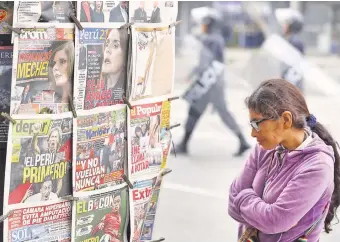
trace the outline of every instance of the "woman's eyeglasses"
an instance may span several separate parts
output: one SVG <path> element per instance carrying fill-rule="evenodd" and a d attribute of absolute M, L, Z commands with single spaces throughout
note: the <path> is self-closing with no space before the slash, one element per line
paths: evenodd
<path fill-rule="evenodd" d="M 250 123 L 251 127 L 257 131 L 258 133 L 259 131 L 259 124 L 267 120 L 272 120 L 269 118 L 262 118 L 264 119 L 256 120 L 252 120 Z"/>

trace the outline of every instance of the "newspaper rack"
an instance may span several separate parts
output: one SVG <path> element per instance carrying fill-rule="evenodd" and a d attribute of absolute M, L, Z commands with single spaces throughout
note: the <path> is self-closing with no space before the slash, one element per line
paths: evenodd
<path fill-rule="evenodd" d="M 2 116 L 13 124 L 16 124 L 16 121 L 8 114 L 4 112 L 1 112 L 0 116 L 1 115 Z"/>
<path fill-rule="evenodd" d="M 160 242 L 165 240 L 166 239 L 162 237 L 160 238 L 159 239 L 150 241 L 151 242 Z"/>
<path fill-rule="evenodd" d="M 70 11 L 69 16 L 75 24 L 79 30 L 83 30 L 83 28 L 80 22 L 72 12 L 71 13 Z"/>
<path fill-rule="evenodd" d="M 122 99 L 124 102 L 129 108 L 130 109 L 132 109 L 132 106 L 128 99 L 127 99 L 125 95 L 124 96 L 123 94 Z"/>
<path fill-rule="evenodd" d="M 7 28 L 14 32 L 18 34 L 21 34 L 22 33 L 21 29 L 17 28 L 15 28 L 5 22 L 2 23 L 3 27 Z"/>
<path fill-rule="evenodd" d="M 125 174 L 124 174 L 121 176 L 122 178 L 127 184 L 130 189 L 133 189 L 134 187 L 134 185 L 133 185 Z"/>
<path fill-rule="evenodd" d="M 4 220 L 5 220 L 10 216 L 12 215 L 14 211 L 12 210 L 9 211 L 5 214 L 0 216 L 0 222 L 4 222 Z"/>

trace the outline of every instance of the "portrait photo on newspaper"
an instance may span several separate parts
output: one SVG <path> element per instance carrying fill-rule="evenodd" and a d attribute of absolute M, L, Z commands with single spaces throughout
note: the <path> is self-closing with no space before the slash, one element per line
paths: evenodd
<path fill-rule="evenodd" d="M 130 215 L 131 227 L 131 231 L 130 242 L 140 242 L 143 230 L 145 220 L 153 193 L 154 188 L 158 179 L 159 175 L 151 175 L 135 182 L 133 189 L 129 189 Z"/>
<path fill-rule="evenodd" d="M 4 24 L 4 23 L 9 25 L 12 26 L 13 20 L 13 14 L 14 2 L 12 1 L 1 1 L 0 4 L 0 35 L 6 34 L 4 35 L 11 34 L 12 31 L 2 24 Z"/>
<path fill-rule="evenodd" d="M 29 24 L 34 23 L 71 23 L 73 22 L 69 15 L 71 13 L 76 17 L 76 1 L 15 1 L 15 5 L 14 7 L 15 11 L 14 16 L 14 26 L 17 26 L 23 23 Z"/>
<path fill-rule="evenodd" d="M 0 103 L 0 113 L 4 112 L 5 113 L 10 113 L 11 84 L 12 70 L 13 46 L 0 46 L 0 98 L 1 96 Z M 0 115 L 0 147 L 6 144 L 8 135 L 9 121 Z"/>
<path fill-rule="evenodd" d="M 69 97 L 72 93 L 73 81 L 74 49 L 74 28 L 56 28 L 52 26 L 44 28 L 30 28 L 22 29 L 22 33 L 14 39 L 13 69 L 12 82 L 12 90 L 17 89 L 12 95 L 11 110 L 11 114 L 29 114 L 60 113 L 69 111 Z M 20 100 L 16 99 L 18 95 L 22 96 Z"/>
<path fill-rule="evenodd" d="M 23 241 L 36 241 L 34 242 L 42 241 L 67 242 L 71 241 L 71 230 L 72 206 L 70 201 L 65 201 L 56 203 L 50 202 L 44 205 L 38 204 L 26 206 L 21 205 L 13 206 L 12 213 L 4 222 L 4 237 L 2 241 L 6 242 Z"/>
<path fill-rule="evenodd" d="M 90 241 L 125 242 L 127 221 L 128 217 L 128 192 L 126 186 L 120 186 L 113 190 L 102 192 L 94 191 L 87 193 L 74 203 L 73 208 L 73 230 L 74 240 L 71 241 L 79 242 Z"/>
<path fill-rule="evenodd" d="M 92 22 L 92 23 L 96 22 L 109 23 L 107 22 L 114 23 L 127 23 L 129 19 L 128 16 L 129 11 L 128 10 L 129 1 L 80 1 L 80 5 L 77 9 L 80 22 Z"/>
<path fill-rule="evenodd" d="M 128 29 L 120 29 L 118 24 L 117 28 L 109 27 L 86 27 L 89 26 L 94 26 L 94 24 L 83 24 L 84 30 L 76 32 L 76 60 L 75 87 L 74 94 L 76 98 L 76 108 L 79 110 L 87 110 L 101 106 L 111 106 L 116 104 L 123 103 L 122 96 L 125 92 L 127 84 L 127 64 L 128 42 Z"/>
<path fill-rule="evenodd" d="M 110 186 L 119 185 L 125 181 L 120 177 L 124 174 L 124 166 L 126 158 L 125 154 L 126 118 L 126 105 L 116 105 L 116 106 L 94 109 L 90 111 L 82 112 L 78 112 L 78 116 L 77 123 L 74 123 L 74 161 L 73 189 L 75 193 L 85 191 L 100 189 Z"/>
<path fill-rule="evenodd" d="M 171 94 L 173 90 L 174 80 L 175 43 L 175 33 L 167 26 L 160 28 L 132 28 L 132 53 L 133 63 L 132 86 L 131 90 L 130 101 L 135 101 L 147 98 L 157 97 Z"/>
<path fill-rule="evenodd" d="M 178 9 L 178 1 L 129 1 L 129 12 L 130 22 L 139 23 L 168 23 L 175 22 L 177 17 Z"/>
<path fill-rule="evenodd" d="M 25 203 L 25 204 L 49 201 L 55 201 L 61 198 L 72 194 L 72 181 L 71 177 L 72 173 L 72 143 L 71 139 L 72 127 L 72 113 L 64 113 L 56 117 L 42 115 L 38 120 L 36 116 L 19 117 L 19 115 L 15 116 L 16 124 L 11 124 L 10 126 L 8 147 L 6 163 L 5 188 L 5 195 L 4 204 L 12 204 Z"/>

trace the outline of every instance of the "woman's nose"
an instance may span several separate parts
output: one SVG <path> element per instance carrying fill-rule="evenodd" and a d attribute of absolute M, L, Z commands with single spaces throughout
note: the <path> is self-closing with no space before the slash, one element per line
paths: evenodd
<path fill-rule="evenodd" d="M 251 131 L 251 136 L 255 138 L 257 137 L 257 132 L 253 127 Z"/>

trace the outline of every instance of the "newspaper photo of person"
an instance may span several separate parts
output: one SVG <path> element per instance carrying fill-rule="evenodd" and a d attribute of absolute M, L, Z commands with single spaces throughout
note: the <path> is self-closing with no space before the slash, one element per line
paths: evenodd
<path fill-rule="evenodd" d="M 71 23 L 73 22 L 69 15 L 72 12 L 76 17 L 76 1 L 15 1 L 14 10 L 15 8 L 14 15 L 14 26 L 16 27 L 21 24 L 40 23 Z"/>
<path fill-rule="evenodd" d="M 134 188 L 129 190 L 130 211 L 131 229 L 131 233 L 130 242 L 139 242 L 142 235 L 145 218 L 148 211 L 150 201 L 153 195 L 153 190 L 158 179 L 158 175 L 155 175 L 147 177 L 142 180 L 135 181 Z"/>
<path fill-rule="evenodd" d="M 4 112 L 9 114 L 10 112 L 11 85 L 12 70 L 13 48 L 12 46 L 0 46 L 0 97 L 1 95 L 0 104 L 0 113 Z M 8 135 L 9 121 L 4 118 L 0 115 L 0 147 L 6 147 L 7 139 Z"/>
<path fill-rule="evenodd" d="M 15 116 L 17 123 L 10 126 L 7 159 L 5 182 L 5 197 L 4 204 L 33 203 L 47 201 L 55 201 L 61 198 L 72 194 L 72 166 L 71 162 L 72 158 L 72 136 L 72 113 L 64 113 L 56 118 L 42 115 L 40 119 L 35 116 L 28 117 L 23 118 L 19 116 Z"/>
<path fill-rule="evenodd" d="M 5 23 L 11 26 L 12 26 L 13 22 L 13 14 L 14 2 L 12 1 L 2 1 L 0 4 L 0 39 L 2 39 L 2 37 L 1 35 L 7 35 L 11 34 L 12 31 L 4 26 L 3 24 Z"/>
<path fill-rule="evenodd" d="M 52 26 L 47 28 L 28 28 L 22 29 L 22 34 L 16 37 L 14 42 L 12 90 L 16 87 L 23 87 L 22 97 L 19 108 L 14 109 L 15 105 L 11 111 L 12 114 L 27 114 L 56 113 L 68 111 L 69 103 L 68 96 L 72 94 L 73 78 L 74 52 L 74 46 L 73 42 L 74 36 L 74 28 L 56 28 Z"/>
<path fill-rule="evenodd" d="M 154 24 L 175 22 L 177 17 L 178 11 L 178 1 L 129 1 L 129 12 L 130 22 L 141 23 L 154 23 Z"/>
<path fill-rule="evenodd" d="M 128 141 L 130 145 L 128 152 L 128 160 L 129 178 L 133 180 L 145 175 L 157 173 L 165 166 L 166 161 L 169 151 L 169 137 L 161 133 L 161 130 L 166 131 L 169 126 L 170 109 L 170 105 L 168 101 L 161 101 L 144 104 L 136 105 L 130 110 L 128 122 L 129 132 Z"/>
<path fill-rule="evenodd" d="M 81 1 L 80 7 L 78 9 L 78 15 L 81 22 L 90 22 L 95 23 L 93 22 L 109 23 L 107 22 L 114 23 L 127 23 L 129 19 L 128 16 L 129 10 L 128 12 L 128 7 L 129 1 Z"/>
<path fill-rule="evenodd" d="M 74 155 L 75 165 L 73 166 L 74 172 L 73 180 L 74 192 L 76 194 L 86 191 L 101 189 L 110 186 L 118 185 L 124 182 L 121 177 L 124 173 L 124 166 L 126 158 L 125 153 L 126 117 L 126 105 L 117 105 L 110 107 L 103 107 L 84 112 L 79 111 L 77 121 L 74 125 Z"/>
<path fill-rule="evenodd" d="M 174 75 L 175 47 L 175 35 L 174 31 L 169 31 L 168 26 L 161 28 L 132 28 L 132 47 L 133 55 L 132 53 L 133 63 L 132 86 L 130 101 L 135 101 L 148 98 L 170 95 L 173 91 Z"/>
<path fill-rule="evenodd" d="M 125 93 L 127 76 L 126 74 L 127 66 L 128 30 L 118 28 L 86 27 L 89 25 L 93 26 L 95 24 L 83 24 L 84 30 L 80 31 L 77 30 L 76 45 L 77 52 L 76 55 L 76 66 L 78 66 L 75 74 L 76 80 L 74 94 L 76 98 L 76 108 L 79 110 L 87 110 L 102 106 L 111 106 L 116 104 L 123 103 L 122 96 Z"/>
<path fill-rule="evenodd" d="M 13 213 L 4 221 L 4 236 L 2 241 L 6 242 L 23 241 L 55 241 L 62 242 L 71 241 L 72 211 L 72 206 L 70 201 L 56 203 L 50 202 L 44 205 L 38 204 L 28 206 L 23 204 L 13 206 L 12 209 Z"/>
<path fill-rule="evenodd" d="M 73 229 L 74 239 L 71 241 L 79 242 L 88 241 L 111 242 L 125 242 L 124 238 L 126 235 L 126 227 L 128 216 L 128 194 L 127 187 L 123 185 L 113 190 L 98 193 L 98 191 L 91 191 L 74 203 L 73 212 Z"/>
<path fill-rule="evenodd" d="M 159 197 L 162 181 L 162 177 L 161 175 L 157 177 L 157 179 L 156 183 L 154 186 L 152 195 L 151 200 L 148 205 L 147 211 L 143 225 L 143 228 L 141 234 L 140 240 L 141 242 L 148 241 L 152 240 L 153 231 L 156 215 L 157 208 L 159 204 Z"/>

